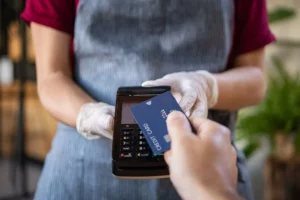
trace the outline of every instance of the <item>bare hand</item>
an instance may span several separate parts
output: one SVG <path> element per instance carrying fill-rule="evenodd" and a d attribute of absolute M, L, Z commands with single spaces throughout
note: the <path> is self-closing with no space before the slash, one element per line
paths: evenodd
<path fill-rule="evenodd" d="M 176 111 L 169 114 L 167 121 L 168 130 L 171 138 L 171 150 L 165 153 L 165 159 L 169 166 L 170 172 L 170 177 L 172 182 L 181 196 L 185 199 L 238 199 L 236 187 L 237 187 L 237 181 L 236 152 L 231 144 L 230 131 L 225 127 L 209 120 L 197 117 L 191 118 L 192 123 L 198 134 L 193 134 L 187 119 L 182 113 Z"/>

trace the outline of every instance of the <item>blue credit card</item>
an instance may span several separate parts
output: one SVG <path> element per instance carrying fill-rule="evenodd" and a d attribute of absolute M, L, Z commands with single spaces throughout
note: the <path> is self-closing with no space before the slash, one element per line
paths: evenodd
<path fill-rule="evenodd" d="M 183 112 L 183 111 L 175 99 L 170 91 L 163 93 L 152 98 L 144 102 L 135 105 L 130 108 L 137 122 L 154 154 L 161 155 L 166 151 L 170 149 L 170 145 L 171 141 L 167 129 L 166 120 L 168 115 L 173 111 L 179 111 Z"/>

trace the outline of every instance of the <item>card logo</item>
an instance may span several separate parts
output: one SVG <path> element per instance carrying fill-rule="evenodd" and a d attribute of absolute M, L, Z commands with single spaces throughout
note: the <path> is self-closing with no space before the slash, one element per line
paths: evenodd
<path fill-rule="evenodd" d="M 145 103 L 150 106 L 152 103 L 152 101 L 148 101 L 148 102 Z"/>

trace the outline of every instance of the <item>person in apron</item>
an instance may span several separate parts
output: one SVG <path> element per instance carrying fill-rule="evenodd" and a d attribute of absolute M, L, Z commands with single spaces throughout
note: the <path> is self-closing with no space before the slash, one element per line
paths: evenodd
<path fill-rule="evenodd" d="M 259 89 L 264 83 L 262 71 L 263 46 L 275 40 L 266 25 L 263 39 L 258 40 L 257 45 L 240 51 L 246 54 L 237 57 L 234 51 L 242 46 L 233 40 L 235 33 L 235 16 L 239 14 L 236 8 L 242 6 L 237 1 L 231 0 L 92 0 L 73 1 L 69 5 L 76 4 L 76 17 L 74 21 L 74 68 L 72 74 L 68 48 L 71 37 L 64 34 L 70 27 L 54 26 L 55 21 L 70 19 L 68 15 L 57 16 L 58 10 L 72 0 L 64 1 L 48 0 L 43 3 L 36 3 L 32 0 L 28 0 L 26 9 L 22 16 L 26 20 L 32 22 L 33 40 L 36 52 L 38 87 L 41 100 L 46 109 L 59 120 L 58 129 L 44 167 L 35 195 L 35 199 L 93 199 L 109 200 L 131 199 L 156 200 L 167 199 L 174 200 L 181 199 L 168 179 L 132 180 L 121 180 L 112 175 L 111 157 L 112 147 L 111 136 L 116 92 L 118 87 L 143 85 L 148 86 L 166 84 L 179 89 L 172 92 L 181 93 L 182 99 L 186 98 L 184 91 L 192 86 L 198 86 L 196 96 L 186 111 L 192 116 L 196 102 L 207 102 L 199 105 L 204 113 L 209 109 L 208 118 L 228 127 L 232 132 L 232 143 L 234 146 L 234 128 L 237 111 L 240 108 L 258 103 L 262 98 L 264 89 Z M 250 183 L 245 165 L 245 158 L 239 151 L 237 162 L 239 174 L 238 190 L 240 195 L 246 199 L 252 199 Z M 251 5 L 260 10 L 258 17 L 266 22 L 265 1 L 252 0 Z M 39 8 L 55 8 L 51 12 L 40 14 Z M 52 13 L 56 17 L 50 22 L 43 20 Z M 213 100 L 209 96 L 216 92 L 218 98 Z M 57 31 L 40 25 L 56 27 Z M 183 87 L 188 82 L 188 87 Z"/>

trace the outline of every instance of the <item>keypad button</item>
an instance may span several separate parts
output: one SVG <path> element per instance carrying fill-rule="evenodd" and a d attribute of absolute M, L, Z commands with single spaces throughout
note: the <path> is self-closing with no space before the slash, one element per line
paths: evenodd
<path fill-rule="evenodd" d="M 148 151 L 149 150 L 147 146 L 138 146 L 137 149 L 139 151 Z"/>
<path fill-rule="evenodd" d="M 139 152 L 135 155 L 137 155 L 137 158 L 147 158 L 151 155 L 150 154 L 149 152 Z"/>
<path fill-rule="evenodd" d="M 132 141 L 123 141 L 122 140 L 121 145 L 125 146 L 129 146 L 134 144 L 133 143 Z"/>
<path fill-rule="evenodd" d="M 142 145 L 141 146 L 145 145 L 146 146 L 147 145 L 148 147 L 148 142 L 147 144 L 146 140 L 140 140 L 139 142 L 138 140 L 138 145 Z"/>
<path fill-rule="evenodd" d="M 121 151 L 132 151 L 133 148 L 129 146 L 123 146 L 122 148 L 121 146 Z"/>
<path fill-rule="evenodd" d="M 128 153 L 123 152 L 125 153 L 121 152 L 119 156 L 121 158 L 132 158 L 133 156 L 132 152 L 126 152 Z"/>
<path fill-rule="evenodd" d="M 140 140 L 145 140 L 145 137 L 143 135 L 139 135 L 138 138 Z"/>
<path fill-rule="evenodd" d="M 122 136 L 121 139 L 125 141 L 128 141 L 133 140 L 133 136 Z"/>
<path fill-rule="evenodd" d="M 143 132 L 140 130 L 138 130 L 138 134 L 141 135 L 143 135 Z"/>
<path fill-rule="evenodd" d="M 125 136 L 132 135 L 133 133 L 133 129 L 122 129 L 121 132 L 121 134 Z"/>

